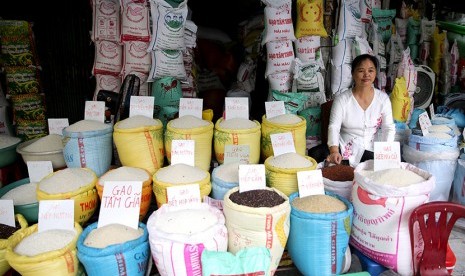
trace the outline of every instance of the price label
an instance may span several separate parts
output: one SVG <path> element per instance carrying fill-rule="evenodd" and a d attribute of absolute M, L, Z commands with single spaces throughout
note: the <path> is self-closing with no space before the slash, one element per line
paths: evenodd
<path fill-rule="evenodd" d="M 13 227 L 15 227 L 15 219 L 14 208 L 14 204 L 13 200 L 0 200 L 0 224 L 4 224 Z"/>
<path fill-rule="evenodd" d="M 179 117 L 189 115 L 202 119 L 203 101 L 203 99 L 193 98 L 182 98 L 180 99 L 179 108 Z"/>
<path fill-rule="evenodd" d="M 284 101 L 272 101 L 268 102 L 265 102 L 266 118 L 268 119 L 281 115 L 285 114 L 285 108 Z"/>
<path fill-rule="evenodd" d="M 238 162 L 242 164 L 248 164 L 249 162 L 250 153 L 250 149 L 249 145 L 225 145 L 224 154 L 224 164 L 232 163 L 236 163 Z"/>
<path fill-rule="evenodd" d="M 49 134 L 55 134 L 62 135 L 62 133 L 63 129 L 69 126 L 69 122 L 68 118 L 57 119 L 49 118 L 48 120 Z"/>
<path fill-rule="evenodd" d="M 134 229 L 138 229 L 139 221 L 140 207 L 142 188 L 142 181 L 105 181 L 99 214 L 98 227 L 102 227 L 106 225 L 115 223 L 125 225 Z"/>
<path fill-rule="evenodd" d="M 243 164 L 239 166 L 239 192 L 243 192 L 251 190 L 264 189 L 266 186 L 265 172 L 265 168 L 264 164 Z"/>
<path fill-rule="evenodd" d="M 304 171 L 298 171 L 297 174 L 299 197 L 304 197 L 312 195 L 325 194 L 323 179 L 321 169 L 316 170 Z"/>
<path fill-rule="evenodd" d="M 34 182 L 36 183 L 43 179 L 46 176 L 52 173 L 53 173 L 53 169 L 52 162 L 50 161 L 27 161 L 27 165 L 28 173 L 30 180 L 30 182 Z"/>
<path fill-rule="evenodd" d="M 249 107 L 248 98 L 246 97 L 226 97 L 225 100 L 225 120 L 231 119 L 234 118 L 240 118 L 249 119 Z"/>
<path fill-rule="evenodd" d="M 428 129 L 432 124 L 429 117 L 427 112 L 426 111 L 420 114 L 418 119 L 419 121 L 420 127 L 422 131 L 423 136 L 427 136 L 429 133 Z"/>
<path fill-rule="evenodd" d="M 129 117 L 132 117 L 137 115 L 141 115 L 146 117 L 153 118 L 154 108 L 154 100 L 155 100 L 153 96 L 131 96 L 130 103 Z"/>
<path fill-rule="evenodd" d="M 191 166 L 195 166 L 195 141 L 193 140 L 172 140 L 171 149 L 171 164 L 177 164 L 181 163 L 186 164 Z"/>
<path fill-rule="evenodd" d="M 400 154 L 400 142 L 374 142 L 374 171 L 382 170 L 386 169 L 395 168 L 400 168 L 401 161 Z"/>
<path fill-rule="evenodd" d="M 170 206 L 181 207 L 189 207 L 197 205 L 201 203 L 200 190 L 199 184 L 190 184 L 186 185 L 180 185 L 172 186 L 167 188 L 167 202 Z"/>
<path fill-rule="evenodd" d="M 104 123 L 105 119 L 105 102 L 101 101 L 86 101 L 85 104 L 85 110 L 84 119 L 87 120 L 91 120 L 98 121 Z"/>
<path fill-rule="evenodd" d="M 284 133 L 270 134 L 274 156 L 278 156 L 285 153 L 296 152 L 293 137 L 291 132 L 286 132 Z"/>
<path fill-rule="evenodd" d="M 74 230 L 74 200 L 70 199 L 65 200 L 43 200 L 39 201 L 38 228 L 38 232 L 42 232 L 48 230 L 56 229 L 65 230 Z"/>

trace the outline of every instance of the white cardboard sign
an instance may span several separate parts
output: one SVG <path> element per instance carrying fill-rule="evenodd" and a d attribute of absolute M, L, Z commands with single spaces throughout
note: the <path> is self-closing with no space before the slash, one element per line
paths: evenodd
<path fill-rule="evenodd" d="M 243 192 L 251 190 L 263 189 L 266 187 L 265 168 L 264 164 L 244 164 L 239 166 L 239 192 Z"/>
<path fill-rule="evenodd" d="M 171 164 L 177 164 L 181 163 L 186 164 L 191 166 L 195 166 L 195 141 L 193 140 L 172 140 L 171 149 Z"/>
<path fill-rule="evenodd" d="M 299 197 L 304 197 L 312 195 L 325 194 L 322 173 L 320 169 L 315 170 L 305 171 L 298 171 L 297 174 Z"/>
<path fill-rule="evenodd" d="M 250 150 L 250 146 L 248 145 L 225 145 L 224 156 L 224 164 L 233 163 L 240 162 L 238 163 L 244 164 L 248 164 L 249 162 Z"/>
<path fill-rule="evenodd" d="M 285 108 L 284 101 L 268 101 L 270 102 L 265 102 L 266 118 L 268 119 L 281 115 L 285 114 Z"/>
<path fill-rule="evenodd" d="M 226 97 L 225 100 L 225 120 L 231 119 L 234 118 L 240 118 L 249 119 L 249 105 L 248 100 L 250 100 L 246 97 Z"/>
<path fill-rule="evenodd" d="M 182 185 L 172 186 L 167 188 L 167 204 L 174 207 L 186 207 L 193 206 L 197 205 L 201 203 L 200 189 L 199 184 L 190 184 L 186 185 Z"/>
<path fill-rule="evenodd" d="M 69 122 L 68 118 L 59 118 L 55 119 L 53 118 L 49 118 L 48 120 L 49 134 L 55 134 L 62 135 L 62 133 L 63 129 L 69 126 Z"/>
<path fill-rule="evenodd" d="M 271 139 L 274 156 L 278 156 L 285 153 L 296 152 L 293 137 L 291 132 L 284 132 L 286 133 L 281 133 L 271 134 L 270 137 Z"/>
<path fill-rule="evenodd" d="M 4 224 L 13 227 L 15 227 L 15 219 L 14 208 L 14 204 L 13 200 L 8 200 L 4 199 L 6 200 L 0 200 L 0 224 Z"/>
<path fill-rule="evenodd" d="M 153 96 L 131 96 L 130 100 L 130 104 L 129 117 L 132 117 L 137 115 L 141 115 L 146 117 L 153 118 L 154 108 L 154 102 L 155 100 Z"/>
<path fill-rule="evenodd" d="M 74 230 L 74 200 L 70 199 L 64 200 L 43 200 L 39 201 L 38 228 L 38 232 L 42 232 L 48 230 L 56 229 L 65 230 Z"/>
<path fill-rule="evenodd" d="M 429 117 L 427 112 L 426 111 L 422 113 L 421 113 L 418 118 L 421 130 L 422 130 L 423 136 L 427 136 L 429 133 L 428 129 L 432 124 Z"/>
<path fill-rule="evenodd" d="M 53 173 L 53 169 L 52 162 L 50 161 L 27 161 L 27 166 L 30 182 L 34 182 L 36 183 L 43 179 L 46 176 L 52 173 Z"/>
<path fill-rule="evenodd" d="M 105 102 L 101 101 L 86 101 L 85 104 L 85 110 L 84 119 L 87 120 L 91 120 L 98 121 L 104 123 L 105 119 Z"/>
<path fill-rule="evenodd" d="M 386 169 L 395 168 L 400 168 L 401 161 L 400 154 L 400 143 L 396 141 L 394 142 L 374 142 L 374 171 L 382 170 Z"/>
<path fill-rule="evenodd" d="M 187 115 L 191 115 L 198 118 L 202 119 L 203 101 L 203 99 L 195 98 L 182 98 L 180 99 L 179 108 L 179 117 L 185 116 Z"/>

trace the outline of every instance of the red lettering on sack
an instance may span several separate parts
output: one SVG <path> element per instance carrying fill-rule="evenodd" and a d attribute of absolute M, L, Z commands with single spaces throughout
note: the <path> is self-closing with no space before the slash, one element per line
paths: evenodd
<path fill-rule="evenodd" d="M 273 217 L 271 214 L 267 214 L 266 217 L 265 231 L 266 233 L 266 247 L 270 249 L 272 248 L 273 244 L 273 233 L 272 231 Z"/>
<path fill-rule="evenodd" d="M 158 163 L 154 150 L 152 138 L 149 132 L 150 131 L 144 131 L 144 132 L 147 142 L 150 154 L 152 161 L 153 164 L 155 168 L 159 168 Z"/>
<path fill-rule="evenodd" d="M 81 168 L 85 168 L 86 166 L 85 149 L 83 138 L 78 138 L 78 143 L 79 155 Z"/>

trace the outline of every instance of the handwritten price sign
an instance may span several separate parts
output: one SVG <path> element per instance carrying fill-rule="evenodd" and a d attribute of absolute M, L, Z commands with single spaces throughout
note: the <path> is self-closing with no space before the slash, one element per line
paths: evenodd
<path fill-rule="evenodd" d="M 38 232 L 54 229 L 74 230 L 74 200 L 70 199 L 66 200 L 43 200 L 39 201 L 38 229 Z"/>
<path fill-rule="evenodd" d="M 69 122 L 68 118 L 59 119 L 55 119 L 52 118 L 48 119 L 49 133 L 50 134 L 55 134 L 62 135 L 62 130 L 67 127 L 69 126 Z"/>
<path fill-rule="evenodd" d="M 250 149 L 249 145 L 225 145 L 224 158 L 224 162 L 225 164 L 238 162 L 244 164 L 249 164 Z"/>
<path fill-rule="evenodd" d="M 400 168 L 401 161 L 400 154 L 400 142 L 374 142 L 374 171 L 382 170 L 386 169 L 395 168 Z"/>
<path fill-rule="evenodd" d="M 30 182 L 36 182 L 36 183 L 43 179 L 43 178 L 53 172 L 53 168 L 52 163 L 51 161 L 27 161 L 27 167 L 28 173 L 30 180 Z"/>
<path fill-rule="evenodd" d="M 84 119 L 87 120 L 91 120 L 98 121 L 104 123 L 105 119 L 105 102 L 101 101 L 86 101 L 85 104 L 85 110 Z"/>
<path fill-rule="evenodd" d="M 187 207 L 197 205 L 201 203 L 200 190 L 199 184 L 190 184 L 188 185 L 172 186 L 167 188 L 167 202 L 170 206 L 181 207 Z"/>
<path fill-rule="evenodd" d="M 322 174 L 321 169 L 306 171 L 301 171 L 297 172 L 298 187 L 299 193 L 299 197 L 304 197 L 312 195 L 324 194 L 324 186 Z"/>
<path fill-rule="evenodd" d="M 15 227 L 14 203 L 13 200 L 0 200 L 0 224 L 3 224 Z"/>
<path fill-rule="evenodd" d="M 285 108 L 284 101 L 272 101 L 268 102 L 265 102 L 266 118 L 272 118 L 281 115 L 285 114 Z"/>
<path fill-rule="evenodd" d="M 177 164 L 181 163 L 186 164 L 191 166 L 195 166 L 195 141 L 193 140 L 172 140 L 171 151 L 171 164 Z"/>
<path fill-rule="evenodd" d="M 252 164 L 248 165 L 244 164 L 239 166 L 239 192 L 243 192 L 251 190 L 264 189 L 266 186 L 265 172 L 265 168 L 264 164 Z"/>
<path fill-rule="evenodd" d="M 296 152 L 292 134 L 291 132 L 285 132 L 287 133 L 283 133 L 271 134 L 270 137 L 271 139 L 274 156 L 278 156 L 285 153 Z"/>
<path fill-rule="evenodd" d="M 429 117 L 427 112 L 426 111 L 420 114 L 418 119 L 419 121 L 420 127 L 422 131 L 423 136 L 427 136 L 429 133 L 428 129 L 432 124 Z"/>
<path fill-rule="evenodd" d="M 179 110 L 179 117 L 181 117 L 187 115 L 191 115 L 196 117 L 202 119 L 203 99 L 193 98 L 182 98 L 180 99 Z"/>
<path fill-rule="evenodd" d="M 249 119 L 249 107 L 248 98 L 246 97 L 226 97 L 225 100 L 225 120 L 231 119 L 234 118 L 240 118 Z"/>
<path fill-rule="evenodd" d="M 153 96 L 131 96 L 130 103 L 130 108 L 129 117 L 132 117 L 137 115 L 141 115 L 146 117 L 153 118 L 154 106 L 154 100 L 155 100 Z"/>

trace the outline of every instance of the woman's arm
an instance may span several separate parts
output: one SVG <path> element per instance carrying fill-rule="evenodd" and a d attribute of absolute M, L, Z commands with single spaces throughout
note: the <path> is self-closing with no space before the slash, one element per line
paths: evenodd
<path fill-rule="evenodd" d="M 336 97 L 332 105 L 329 122 L 328 129 L 328 139 L 327 144 L 330 151 L 330 155 L 328 156 L 327 161 L 338 164 L 342 161 L 342 157 L 339 151 L 339 139 L 340 131 L 342 123 L 343 115 L 343 109 L 340 100 Z"/>

